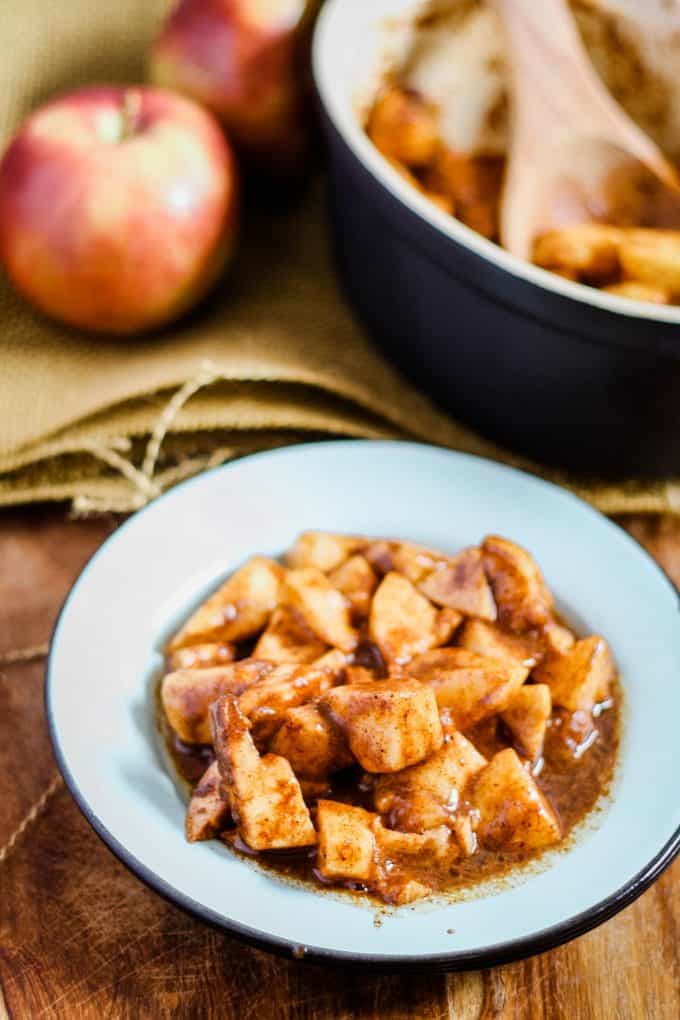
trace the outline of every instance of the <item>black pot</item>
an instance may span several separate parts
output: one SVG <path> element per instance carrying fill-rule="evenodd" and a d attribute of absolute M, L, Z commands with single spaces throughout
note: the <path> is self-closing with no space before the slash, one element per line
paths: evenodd
<path fill-rule="evenodd" d="M 459 241 L 415 210 L 376 172 L 333 116 L 321 81 L 322 116 L 331 156 L 331 221 L 338 268 L 346 294 L 376 342 L 408 378 L 430 394 L 441 407 L 496 442 L 546 464 L 601 476 L 664 476 L 680 474 L 680 317 L 680 309 L 649 309 L 649 315 L 628 308 L 629 303 L 528 267 L 497 249 L 501 261 L 518 263 L 517 274 L 464 243 L 465 229 L 458 227 Z M 317 79 L 324 46 L 316 46 Z M 545 278 L 543 285 L 528 277 Z"/>

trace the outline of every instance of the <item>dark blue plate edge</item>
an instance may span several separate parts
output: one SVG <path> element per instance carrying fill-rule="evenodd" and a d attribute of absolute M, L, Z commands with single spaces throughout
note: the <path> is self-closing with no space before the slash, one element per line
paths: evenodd
<path fill-rule="evenodd" d="M 416 959 L 410 956 L 366 954 L 324 949 L 263 933 L 215 912 L 175 889 L 130 853 L 107 828 L 86 801 L 64 759 L 55 725 L 51 701 L 53 649 L 61 620 L 76 589 L 97 558 L 135 518 L 178 489 L 189 486 L 209 473 L 226 471 L 241 461 L 262 456 L 285 455 L 301 446 L 325 446 L 392 445 L 392 441 L 363 440 L 359 439 L 297 444 L 279 449 L 262 451 L 220 466 L 183 481 L 128 518 L 102 544 L 83 567 L 68 592 L 54 624 L 46 666 L 44 700 L 48 731 L 59 770 L 80 811 L 101 840 L 129 871 L 168 902 L 216 929 L 222 930 L 259 949 L 281 956 L 318 964 L 379 973 L 431 971 L 449 972 L 485 969 L 509 963 L 548 951 L 581 936 L 609 919 L 629 905 L 651 886 L 680 852 L 680 826 L 650 862 L 613 894 L 578 915 L 526 937 L 490 946 L 482 950 L 427 955 Z M 576 500 L 588 511 L 612 524 L 610 520 L 585 501 L 557 485 L 518 469 L 492 461 L 500 469 L 519 474 L 557 489 L 561 494 Z M 622 534 L 654 567 L 676 597 L 680 594 L 668 575 L 643 547 L 622 530 Z M 457 456 L 489 462 L 487 458 L 417 442 L 402 442 L 402 445 L 453 453 Z"/>

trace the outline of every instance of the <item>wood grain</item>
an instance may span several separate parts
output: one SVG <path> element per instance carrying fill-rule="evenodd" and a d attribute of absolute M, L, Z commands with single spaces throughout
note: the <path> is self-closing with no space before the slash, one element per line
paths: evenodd
<path fill-rule="evenodd" d="M 49 798 L 0 864 L 0 1018 L 82 1018 L 86 1020 L 180 1017 L 184 1020 L 343 1020 L 347 1018 L 401 1020 L 677 1020 L 680 1010 L 680 861 L 670 868 L 640 900 L 601 928 L 550 953 L 506 967 L 463 975 L 370 976 L 312 966 L 269 956 L 210 929 L 167 904 L 131 876 L 94 835 L 62 785 Z M 53 511 L 0 515 L 0 651 L 45 641 L 68 587 L 85 560 L 113 528 L 113 522 L 69 522 Z M 0 669 L 0 848 L 6 845 L 56 775 L 42 711 L 42 663 L 18 663 Z M 627 525 L 679 583 L 680 579 L 680 524 L 639 518 Z"/>

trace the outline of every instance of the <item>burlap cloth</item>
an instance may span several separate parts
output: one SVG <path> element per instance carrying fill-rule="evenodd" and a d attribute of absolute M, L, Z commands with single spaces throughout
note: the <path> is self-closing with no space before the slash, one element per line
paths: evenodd
<path fill-rule="evenodd" d="M 321 181 L 314 183 L 306 197 L 286 213 L 254 212 L 247 220 L 238 261 L 212 297 L 194 316 L 151 337 L 126 341 L 77 334 L 34 315 L 3 280 L 0 285 L 0 505 L 69 499 L 77 512 L 135 509 L 182 477 L 245 452 L 321 436 L 412 437 L 513 462 L 567 484 L 607 513 L 658 511 L 680 513 L 680 482 L 602 484 L 558 477 L 483 440 L 438 411 L 394 371 L 372 347 L 339 295 L 330 260 Z M 55 91 L 95 80 L 143 80 L 145 51 L 169 0 L 67 0 L 25 0 L 0 4 L 0 136 L 7 139 L 26 112 Z"/>

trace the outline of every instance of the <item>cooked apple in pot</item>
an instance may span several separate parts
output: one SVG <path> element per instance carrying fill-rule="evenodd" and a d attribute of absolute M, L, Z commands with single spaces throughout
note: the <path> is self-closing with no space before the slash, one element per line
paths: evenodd
<path fill-rule="evenodd" d="M 166 645 L 167 671 L 158 688 L 163 730 L 177 771 L 193 785 L 185 829 L 190 842 L 219 838 L 271 868 L 322 886 L 339 886 L 397 905 L 467 886 L 524 864 L 546 849 L 560 845 L 607 788 L 617 753 L 620 692 L 613 655 L 603 635 L 577 635 L 560 619 L 542 570 L 528 551 L 505 537 L 489 535 L 478 545 L 447 553 L 404 540 L 305 532 L 281 561 L 255 556 L 234 572 L 193 612 Z"/>
<path fill-rule="evenodd" d="M 385 39 L 376 89 L 361 108 L 363 129 L 388 164 L 435 208 L 495 243 L 501 243 L 499 226 L 507 154 L 513 143 L 512 99 L 504 33 L 494 8 L 481 0 L 434 0 L 418 5 L 411 17 L 384 26 Z M 608 172 L 595 198 L 585 206 L 558 195 L 542 218 L 545 222 L 535 238 L 531 262 L 564 279 L 592 286 L 618 297 L 659 305 L 680 304 L 680 202 L 647 168 L 633 160 Z M 658 61 L 661 26 L 653 28 L 629 13 L 599 10 L 602 5 L 571 0 L 571 11 L 594 66 L 616 99 L 659 145 L 672 163 L 679 161 L 676 73 L 668 61 Z M 659 113 L 659 94 L 665 98 L 664 114 Z"/>

